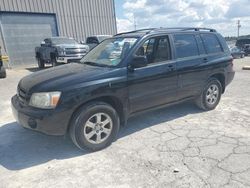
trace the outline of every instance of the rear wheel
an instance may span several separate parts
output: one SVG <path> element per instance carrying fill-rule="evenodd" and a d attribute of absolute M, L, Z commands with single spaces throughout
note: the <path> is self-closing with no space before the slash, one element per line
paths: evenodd
<path fill-rule="evenodd" d="M 52 57 L 51 59 L 51 63 L 53 67 L 57 66 L 57 62 L 56 57 Z"/>
<path fill-rule="evenodd" d="M 39 69 L 40 68 L 44 68 L 45 67 L 45 63 L 44 62 L 41 58 L 37 58 L 38 64 Z"/>
<path fill-rule="evenodd" d="M 204 110 L 210 110 L 215 109 L 218 104 L 220 100 L 222 91 L 222 87 L 221 84 L 218 79 L 214 78 L 211 78 L 207 83 L 202 92 L 200 96 L 195 101 L 198 107 Z"/>
<path fill-rule="evenodd" d="M 95 151 L 102 149 L 106 147 L 111 144 L 116 137 L 119 130 L 120 123 L 119 121 L 119 117 L 117 113 L 113 107 L 108 104 L 101 102 L 93 102 L 83 106 L 79 111 L 75 113 L 70 126 L 70 135 L 72 140 L 77 147 L 81 149 L 85 149 Z"/>

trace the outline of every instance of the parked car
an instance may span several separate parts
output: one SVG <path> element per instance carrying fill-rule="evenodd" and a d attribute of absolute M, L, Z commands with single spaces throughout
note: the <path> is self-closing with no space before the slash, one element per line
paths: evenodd
<path fill-rule="evenodd" d="M 73 39 L 72 38 L 60 37 L 50 37 L 52 38 L 47 38 L 42 42 L 40 47 L 35 47 L 36 59 L 37 59 L 39 68 L 44 68 L 45 64 L 48 63 L 53 65 L 51 66 L 56 66 L 58 62 L 59 63 L 68 63 L 74 61 L 80 60 L 84 55 L 86 55 L 89 50 L 89 48 L 87 45 L 83 45 L 78 43 Z"/>
<path fill-rule="evenodd" d="M 96 36 L 91 36 L 87 37 L 86 42 L 85 44 L 83 41 L 82 40 L 81 44 L 84 44 L 88 45 L 90 50 L 92 49 L 99 44 L 104 40 L 113 36 L 109 35 L 94 35 Z"/>
<path fill-rule="evenodd" d="M 232 47 L 234 48 L 230 48 L 231 53 L 234 59 L 235 58 L 244 58 L 245 54 L 245 52 L 239 48 L 237 47 Z"/>
<path fill-rule="evenodd" d="M 250 44 L 250 38 L 242 38 L 244 39 L 239 39 L 237 40 L 235 45 L 239 48 L 242 49 L 243 49 L 246 44 Z"/>
<path fill-rule="evenodd" d="M 76 146 L 82 149 L 99 150 L 111 144 L 117 136 L 120 126 L 126 124 L 128 118 L 133 115 L 148 110 L 180 103 L 192 99 L 202 110 L 213 110 L 218 104 L 222 95 L 225 91 L 226 87 L 234 78 L 233 59 L 224 38 L 213 29 L 189 28 L 176 28 L 168 29 L 160 28 L 141 30 L 118 34 L 111 38 L 105 40 L 93 49 L 78 63 L 69 64 L 37 72 L 27 76 L 20 80 L 17 89 L 17 95 L 12 97 L 12 105 L 13 113 L 19 123 L 24 127 L 51 135 L 63 135 L 68 132 Z"/>
<path fill-rule="evenodd" d="M 4 67 L 3 62 L 1 51 L 1 45 L 0 47 L 0 78 L 6 78 L 6 71 Z"/>
<path fill-rule="evenodd" d="M 245 44 L 243 50 L 246 56 L 248 56 L 250 53 L 250 44 Z"/>

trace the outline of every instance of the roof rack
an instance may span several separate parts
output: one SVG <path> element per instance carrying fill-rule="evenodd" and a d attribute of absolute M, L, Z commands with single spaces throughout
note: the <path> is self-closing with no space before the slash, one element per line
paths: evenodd
<path fill-rule="evenodd" d="M 158 28 L 150 28 L 135 30 L 127 32 L 119 33 L 113 36 L 118 36 L 123 34 L 127 34 L 141 32 L 146 32 L 146 34 L 148 34 L 155 31 L 161 31 L 172 30 L 187 31 L 203 31 L 216 32 L 216 30 L 211 28 L 206 28 L 192 27 L 188 28 L 190 27 L 179 27 L 165 28 L 162 27 Z"/>
<path fill-rule="evenodd" d="M 143 29 L 135 30 L 132 31 L 119 33 L 113 36 L 118 36 L 123 34 L 127 34 L 141 32 L 146 32 L 146 33 L 155 29 L 158 29 L 156 28 L 147 28 Z"/>
<path fill-rule="evenodd" d="M 186 31 L 190 31 L 188 30 L 193 31 L 191 30 L 196 31 L 203 31 L 216 32 L 216 30 L 211 28 L 207 28 L 191 27 L 177 27 L 167 28 L 159 27 L 161 28 L 157 28 L 151 31 L 158 31 L 165 30 L 163 31 L 168 30 L 175 30 Z"/>

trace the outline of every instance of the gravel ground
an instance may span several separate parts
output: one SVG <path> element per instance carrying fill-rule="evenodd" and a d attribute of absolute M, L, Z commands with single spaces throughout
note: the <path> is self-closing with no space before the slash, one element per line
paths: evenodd
<path fill-rule="evenodd" d="M 127 126 L 121 129 L 118 140 L 109 147 L 101 151 L 92 153 L 80 151 L 73 145 L 68 137 L 57 137 L 47 136 L 39 133 L 24 129 L 15 122 L 10 109 L 10 97 L 15 94 L 18 81 L 23 76 L 31 73 L 34 69 L 7 70 L 8 78 L 0 81 L 0 183 L 0 187 L 85 187 L 167 187 L 250 187 L 250 71 L 242 70 L 242 65 L 250 65 L 250 57 L 233 61 L 236 72 L 235 78 L 229 86 L 216 110 L 205 112 L 201 111 L 192 104 L 183 104 L 139 115 L 130 119 Z"/>

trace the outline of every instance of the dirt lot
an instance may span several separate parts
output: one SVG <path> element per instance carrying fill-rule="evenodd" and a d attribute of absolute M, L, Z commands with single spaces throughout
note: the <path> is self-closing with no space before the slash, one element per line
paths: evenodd
<path fill-rule="evenodd" d="M 18 81 L 23 76 L 32 73 L 28 70 L 9 70 L 7 79 L 0 80 L 0 183 L 0 187 L 87 187 L 196 187 L 250 187 L 250 181 L 250 71 L 241 70 L 243 65 L 250 65 L 250 57 L 233 61 L 236 72 L 235 79 L 227 89 L 219 105 L 214 111 L 202 112 L 192 104 L 183 104 L 140 115 L 129 120 L 127 127 L 122 128 L 118 140 L 109 147 L 101 151 L 93 153 L 80 151 L 73 145 L 68 137 L 52 137 L 24 129 L 17 124 L 13 118 L 10 107 L 10 97 L 15 94 Z"/>

